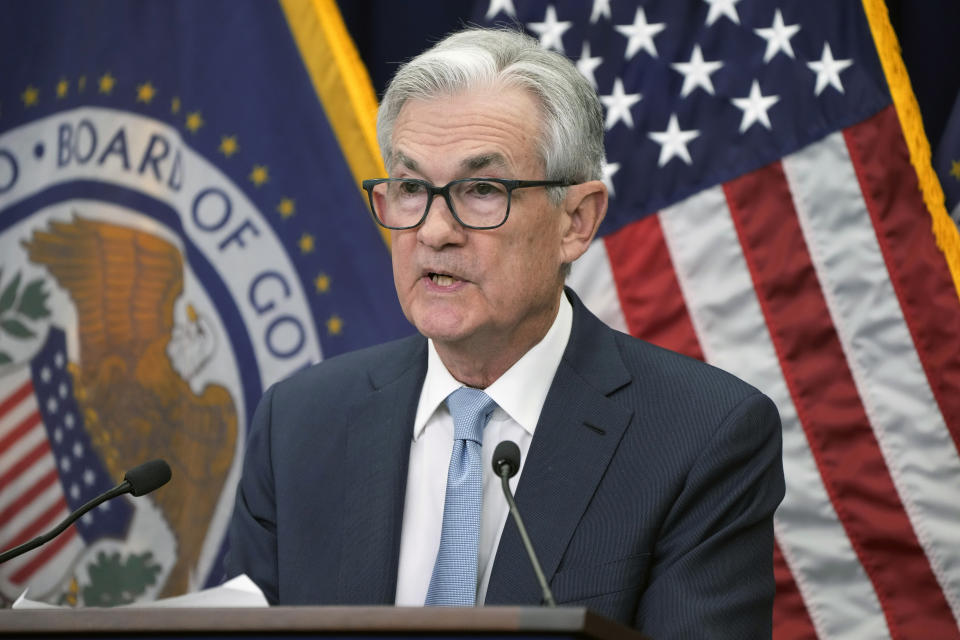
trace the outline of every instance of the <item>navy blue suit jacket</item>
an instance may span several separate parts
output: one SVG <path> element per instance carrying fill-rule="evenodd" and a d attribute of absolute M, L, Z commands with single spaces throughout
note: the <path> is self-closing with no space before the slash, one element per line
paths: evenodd
<path fill-rule="evenodd" d="M 515 496 L 557 602 L 585 606 L 655 637 L 747 638 L 771 636 L 773 513 L 784 494 L 779 416 L 769 398 L 727 373 L 612 330 L 596 319 L 569 290 L 574 309 L 572 334 L 548 394 Z M 401 528 L 412 426 L 427 365 L 425 338 L 416 336 L 326 360 L 270 388 L 255 414 L 230 533 L 229 574 L 246 573 L 264 590 L 269 602 L 284 604 L 393 604 L 395 596 Z M 540 604 L 541 593 L 513 522 L 508 522 L 497 550 L 485 604 Z"/>

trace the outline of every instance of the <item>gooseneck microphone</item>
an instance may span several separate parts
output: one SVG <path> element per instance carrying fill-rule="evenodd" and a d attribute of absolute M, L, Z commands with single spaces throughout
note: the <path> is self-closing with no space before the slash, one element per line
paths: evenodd
<path fill-rule="evenodd" d="M 492 459 L 494 472 L 501 478 L 502 489 L 526 550 L 528 556 L 541 588 L 544 602 L 551 607 L 555 607 L 556 603 L 551 590 L 547 582 L 529 537 L 507 481 L 519 471 L 521 455 L 517 444 L 508 440 L 500 442 L 496 447 Z"/>
<path fill-rule="evenodd" d="M 91 500 L 73 512 L 54 529 L 14 548 L 0 554 L 0 564 L 38 547 L 48 542 L 57 536 L 83 515 L 100 504 L 123 494 L 130 493 L 134 496 L 138 497 L 151 492 L 167 483 L 171 477 L 171 470 L 168 464 L 162 459 L 156 459 L 144 463 L 126 472 L 123 482 Z"/>

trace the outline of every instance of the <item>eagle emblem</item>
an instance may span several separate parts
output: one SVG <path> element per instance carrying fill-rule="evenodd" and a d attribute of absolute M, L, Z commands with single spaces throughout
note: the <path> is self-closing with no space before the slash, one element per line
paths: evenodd
<path fill-rule="evenodd" d="M 172 484 L 151 496 L 176 537 L 177 558 L 159 595 L 164 597 L 187 592 L 201 551 L 205 535 L 235 456 L 238 434 L 237 404 L 226 387 L 210 383 L 195 393 L 188 378 L 204 365 L 209 356 L 203 321 L 189 306 L 186 326 L 174 326 L 175 303 L 184 291 L 184 262 L 179 248 L 155 234 L 75 215 L 70 222 L 51 221 L 48 229 L 35 231 L 23 244 L 31 261 L 44 266 L 73 302 L 77 315 L 78 362 L 70 363 L 76 400 L 96 450 L 114 479 L 121 477 L 126 468 L 152 457 L 166 458 L 173 470 Z"/>

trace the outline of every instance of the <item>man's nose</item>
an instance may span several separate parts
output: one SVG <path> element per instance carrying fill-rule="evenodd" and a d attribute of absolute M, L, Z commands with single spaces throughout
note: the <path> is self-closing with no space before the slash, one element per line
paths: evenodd
<path fill-rule="evenodd" d="M 438 195 L 434 197 L 424 221 L 418 229 L 418 237 L 421 243 L 438 249 L 444 245 L 461 243 L 465 237 L 466 229 L 458 222 L 444 197 Z"/>

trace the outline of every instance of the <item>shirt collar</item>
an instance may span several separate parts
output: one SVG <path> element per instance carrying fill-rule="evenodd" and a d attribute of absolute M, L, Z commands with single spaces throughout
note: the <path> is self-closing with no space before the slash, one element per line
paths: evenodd
<path fill-rule="evenodd" d="M 558 313 L 547 334 L 489 387 L 484 390 L 497 404 L 500 410 L 504 411 L 528 433 L 533 434 L 552 381 L 568 342 L 572 326 L 572 307 L 565 294 L 562 294 Z M 431 417 L 441 406 L 448 395 L 463 385 L 452 376 L 440 359 L 432 340 L 428 340 L 428 366 L 420 397 L 413 429 L 413 439 L 417 440 Z"/>

